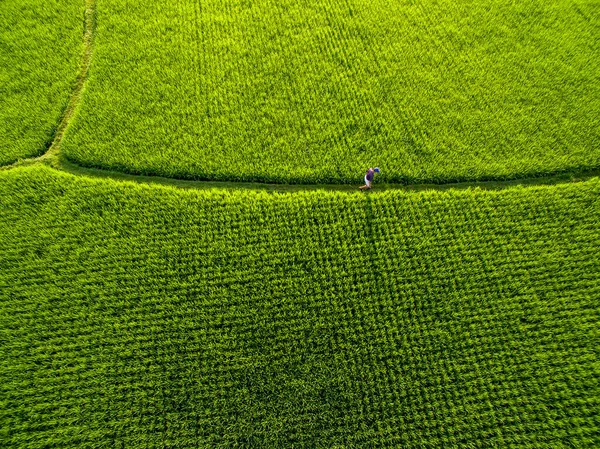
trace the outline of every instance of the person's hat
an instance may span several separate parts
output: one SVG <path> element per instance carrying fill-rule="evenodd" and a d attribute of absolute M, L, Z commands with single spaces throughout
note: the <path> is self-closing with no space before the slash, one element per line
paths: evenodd
<path fill-rule="evenodd" d="M 375 167 L 374 170 L 375 172 L 380 173 L 380 169 L 377 167 Z"/>

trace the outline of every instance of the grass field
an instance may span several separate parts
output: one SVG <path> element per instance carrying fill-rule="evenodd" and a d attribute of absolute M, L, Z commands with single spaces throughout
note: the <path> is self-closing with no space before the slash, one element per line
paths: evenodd
<path fill-rule="evenodd" d="M 283 182 L 359 182 L 366 167 L 380 165 L 386 182 L 445 181 L 520 177 L 600 166 L 600 7 L 597 1 L 571 0 L 525 0 L 521 1 L 431 0 L 418 2 L 406 0 L 292 1 L 103 0 L 99 3 L 94 64 L 85 98 L 65 142 L 65 155 L 80 164 L 143 174 L 156 174 L 181 178 Z"/>
<path fill-rule="evenodd" d="M 0 8 L 0 165 L 6 165 L 19 159 L 40 155 L 46 150 L 53 138 L 61 115 L 67 104 L 75 83 L 83 46 L 82 41 L 83 26 L 82 22 L 84 7 L 82 0 L 1 0 Z"/>
<path fill-rule="evenodd" d="M 220 189 L 197 191 L 77 177 L 41 166 L 0 172 L 0 394 L 0 446 L 103 448 L 138 447 L 478 447 L 599 447 L 600 258 L 599 198 L 600 180 L 546 187 L 513 188 L 495 192 L 476 190 L 419 193 L 385 192 L 364 195 L 318 191 L 281 194 Z"/>
<path fill-rule="evenodd" d="M 386 448 L 599 448 L 600 442 L 600 37 L 600 3 L 596 0 L 391 0 L 305 1 L 229 0 L 0 0 L 0 448 Z M 368 166 L 383 168 L 373 191 L 362 193 L 356 188 Z"/>

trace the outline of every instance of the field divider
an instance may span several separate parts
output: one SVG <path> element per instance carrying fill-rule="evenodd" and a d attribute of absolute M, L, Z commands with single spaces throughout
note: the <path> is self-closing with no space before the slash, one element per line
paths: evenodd
<path fill-rule="evenodd" d="M 84 27 L 84 50 L 79 72 L 74 90 L 58 127 L 54 138 L 47 152 L 37 158 L 41 161 L 58 155 L 63 136 L 81 100 L 82 96 L 89 73 L 92 56 L 96 22 L 96 0 L 85 0 Z"/>
<path fill-rule="evenodd" d="M 357 179 L 356 184 L 282 184 L 259 182 L 229 181 L 197 180 L 190 180 L 150 175 L 141 175 L 96 168 L 84 167 L 68 160 L 63 155 L 55 159 L 58 164 L 51 164 L 57 169 L 78 176 L 118 180 L 146 184 L 155 184 L 186 189 L 234 189 L 257 190 L 277 192 L 291 192 L 315 190 L 343 191 L 360 193 L 358 186 L 362 183 Z M 590 169 L 591 170 L 570 171 L 537 177 L 521 178 L 506 180 L 471 181 L 443 183 L 439 184 L 429 183 L 402 184 L 398 183 L 375 183 L 372 192 L 391 190 L 418 191 L 479 188 L 485 190 L 500 190 L 522 186 L 552 185 L 585 181 L 591 178 L 600 176 L 600 168 Z M 368 195 L 369 191 L 362 193 Z"/>

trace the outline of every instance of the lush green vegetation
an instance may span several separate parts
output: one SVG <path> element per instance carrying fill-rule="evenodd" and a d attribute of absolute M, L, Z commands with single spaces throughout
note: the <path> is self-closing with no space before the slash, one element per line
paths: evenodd
<path fill-rule="evenodd" d="M 346 2 L 194 0 L 104 0 L 98 4 L 97 42 L 89 87 L 65 147 L 68 157 L 81 164 L 139 173 L 201 179 L 252 180 L 283 182 L 359 182 L 366 167 L 380 165 L 385 181 L 447 180 L 513 177 L 600 166 L 600 12 L 596 1 L 550 0 L 497 1 L 467 0 L 353 0 Z"/>
<path fill-rule="evenodd" d="M 50 144 L 74 86 L 83 48 L 82 41 L 84 0 L 1 0 L 0 5 L 0 137 L 0 165 L 12 163 L 18 159 L 39 155 L 44 152 Z"/>
<path fill-rule="evenodd" d="M 93 54 L 89 85 L 82 97 L 82 79 L 63 119 L 67 140 L 45 161 L 76 176 L 43 165 L 0 170 L 0 448 L 305 447 L 600 447 L 600 180 L 493 190 L 404 192 L 397 189 L 364 193 L 285 186 L 288 193 L 242 188 L 207 189 L 208 183 L 159 180 L 172 186 L 88 178 L 94 172 L 68 163 L 63 155 L 80 164 L 149 175 L 239 181 L 314 182 L 360 182 L 365 167 L 379 165 L 387 182 L 509 178 L 600 166 L 600 11 L 598 1 L 539 0 L 484 2 L 480 0 L 351 0 L 349 2 L 101 0 L 96 17 L 93 2 L 83 0 L 0 0 L 0 165 L 41 153 L 54 136 L 81 66 L 87 68 Z M 173 186 L 204 184 L 203 189 L 184 190 Z"/>
<path fill-rule="evenodd" d="M 546 187 L 517 188 L 494 192 L 475 190 L 419 193 L 387 192 L 366 194 L 317 191 L 288 194 L 221 190 L 193 191 L 71 176 L 41 166 L 0 172 L 0 447 L 355 447 L 596 447 L 600 445 L 599 323 L 600 267 L 600 180 Z"/>

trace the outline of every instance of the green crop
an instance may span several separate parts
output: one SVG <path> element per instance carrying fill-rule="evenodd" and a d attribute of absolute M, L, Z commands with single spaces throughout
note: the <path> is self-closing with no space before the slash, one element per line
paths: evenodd
<path fill-rule="evenodd" d="M 600 178 L 567 182 L 568 174 L 543 181 L 551 185 L 452 189 L 408 192 L 391 183 L 512 178 L 600 167 L 600 50 L 598 5 L 593 1 L 350 0 L 345 2 L 233 0 L 0 0 L 0 166 L 50 150 L 43 159 L 24 162 L 0 171 L 0 448 L 140 448 L 213 447 L 318 448 L 389 447 L 414 448 L 600 448 L 600 224 Z M 244 180 L 284 183 L 359 183 L 366 167 L 379 165 L 388 188 L 362 194 L 349 186 L 269 186 L 234 182 Z M 147 175 L 232 181 L 220 184 L 140 177 L 81 167 L 69 162 Z"/>
<path fill-rule="evenodd" d="M 600 268 L 600 180 L 544 187 L 412 193 L 396 191 L 366 194 L 318 191 L 283 194 L 236 190 L 186 190 L 72 176 L 41 166 L 0 171 L 0 446 L 15 448 L 68 447 L 86 448 L 153 447 L 393 447 L 412 448 L 564 447 L 593 448 L 600 446 L 599 322 Z"/>
<path fill-rule="evenodd" d="M 143 174 L 156 174 L 182 178 L 287 182 L 360 182 L 367 167 L 380 166 L 386 182 L 401 182 L 509 178 L 600 166 L 600 46 L 598 6 L 594 1 L 552 0 L 493 1 L 439 0 L 266 1 L 199 0 L 99 0 L 94 60 L 86 96 L 63 146 L 68 157 L 79 164 Z"/>
<path fill-rule="evenodd" d="M 0 5 L 0 137 L 0 165 L 10 164 L 18 159 L 42 154 L 51 143 L 75 82 L 82 51 L 83 14 L 84 0 L 1 0 Z"/>

